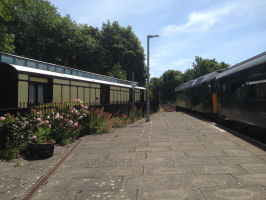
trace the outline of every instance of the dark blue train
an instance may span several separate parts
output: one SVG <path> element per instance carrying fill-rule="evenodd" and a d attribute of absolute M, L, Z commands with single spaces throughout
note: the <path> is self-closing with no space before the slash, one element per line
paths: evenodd
<path fill-rule="evenodd" d="M 217 117 L 218 119 L 235 121 L 255 126 L 261 128 L 266 129 L 266 52 L 258 55 L 233 66 L 223 71 L 213 72 L 175 87 L 176 95 L 176 104 L 177 108 L 182 108 L 195 111 Z"/>

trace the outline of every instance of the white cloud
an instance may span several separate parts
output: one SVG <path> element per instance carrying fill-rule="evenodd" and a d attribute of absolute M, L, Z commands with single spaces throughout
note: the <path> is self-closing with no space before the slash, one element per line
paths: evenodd
<path fill-rule="evenodd" d="M 210 29 L 213 25 L 222 19 L 222 17 L 228 14 L 233 11 L 233 7 L 231 6 L 227 6 L 221 8 L 209 10 L 204 12 L 194 12 L 190 13 L 188 19 L 187 23 L 186 23 L 182 25 L 170 25 L 166 27 L 163 31 L 163 35 L 168 35 L 174 33 L 180 33 L 178 32 L 188 33 L 206 31 Z"/>
<path fill-rule="evenodd" d="M 266 0 L 234 0 L 226 3 L 225 4 L 210 8 L 204 11 L 196 11 L 192 12 L 188 15 L 188 19 L 186 23 L 181 25 L 170 25 L 166 26 L 163 30 L 163 36 L 167 36 L 178 33 L 195 33 L 204 32 L 210 30 L 212 27 L 220 22 L 226 22 L 222 24 L 230 23 L 229 24 L 235 23 L 239 23 L 239 21 L 233 21 L 238 17 L 244 17 L 250 15 L 256 15 L 256 11 L 261 12 L 261 9 L 266 6 Z"/>

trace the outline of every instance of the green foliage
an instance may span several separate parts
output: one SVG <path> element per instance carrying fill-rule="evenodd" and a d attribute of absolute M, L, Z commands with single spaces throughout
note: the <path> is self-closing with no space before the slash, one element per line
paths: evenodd
<path fill-rule="evenodd" d="M 195 58 L 195 62 L 192 64 L 194 73 L 194 77 L 192 78 L 196 78 L 202 76 L 211 72 L 215 71 L 229 67 L 229 65 L 223 62 L 219 63 L 214 59 L 204 59 L 200 57 L 196 56 Z"/>
<path fill-rule="evenodd" d="M 112 69 L 112 71 L 110 71 L 107 73 L 108 75 L 109 76 L 117 78 L 126 80 L 127 76 L 126 78 L 127 74 L 126 71 L 122 69 L 121 65 L 118 63 L 117 64 L 116 63 Z"/>
<path fill-rule="evenodd" d="M 175 90 L 174 92 L 175 87 L 183 83 L 188 81 L 199 77 L 214 71 L 220 70 L 229 67 L 229 65 L 224 62 L 222 62 L 218 63 L 215 59 L 204 59 L 200 57 L 195 57 L 195 62 L 193 62 L 192 66 L 193 67 L 188 69 L 183 73 L 177 70 L 169 70 L 163 73 L 163 75 L 159 78 L 152 78 L 150 82 L 151 94 L 151 101 L 155 104 L 159 104 L 159 98 L 161 101 L 161 103 L 170 103 L 175 101 Z"/>
<path fill-rule="evenodd" d="M 50 135 L 51 131 L 50 127 L 46 125 L 47 126 L 37 127 L 37 129 L 33 134 L 32 139 L 31 137 L 32 142 L 40 144 L 44 143 L 48 143 L 51 142 Z"/>

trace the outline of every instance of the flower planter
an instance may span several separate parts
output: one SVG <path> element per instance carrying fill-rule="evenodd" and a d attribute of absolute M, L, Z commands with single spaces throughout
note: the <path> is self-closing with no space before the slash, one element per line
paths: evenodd
<path fill-rule="evenodd" d="M 41 144 L 30 142 L 29 143 L 29 149 L 30 157 L 33 159 L 43 159 L 47 158 L 52 157 L 54 152 L 54 148 L 55 142 L 49 143 Z"/>

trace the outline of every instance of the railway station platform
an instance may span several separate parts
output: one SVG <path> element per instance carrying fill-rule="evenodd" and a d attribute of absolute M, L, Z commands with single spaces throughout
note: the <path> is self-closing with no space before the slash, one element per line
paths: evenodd
<path fill-rule="evenodd" d="M 219 127 L 214 123 L 197 118 L 181 112 L 161 112 L 151 115 L 151 123 L 137 123 L 133 126 L 114 130 L 112 133 L 86 136 L 76 143 L 63 147 L 56 147 L 55 155 L 50 159 L 38 161 L 28 161 L 20 159 L 9 162 L 0 162 L 0 199 L 24 199 L 45 200 L 50 199 L 57 200 L 66 199 L 103 200 L 107 199 L 116 200 L 185 200 L 261 200 L 266 199 L 266 153 L 265 148 L 239 137 Z M 42 177 L 46 177 L 41 186 L 34 189 L 34 184 Z M 64 157 L 65 161 L 58 165 L 58 161 Z M 74 150 L 66 156 L 70 150 Z M 27 192 L 28 196 L 24 197 Z"/>

